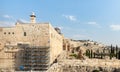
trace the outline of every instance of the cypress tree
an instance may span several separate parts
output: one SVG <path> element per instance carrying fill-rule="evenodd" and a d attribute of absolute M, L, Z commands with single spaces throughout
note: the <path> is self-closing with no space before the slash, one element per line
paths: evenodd
<path fill-rule="evenodd" d="M 93 51 L 91 49 L 91 53 L 90 54 L 92 59 L 93 55 Z"/>
<path fill-rule="evenodd" d="M 111 43 L 111 54 L 113 51 L 113 47 Z"/>
<path fill-rule="evenodd" d="M 120 50 L 118 54 L 118 59 L 120 59 Z"/>
<path fill-rule="evenodd" d="M 115 53 L 115 47 L 113 47 L 112 50 L 113 56 Z"/>
<path fill-rule="evenodd" d="M 90 50 L 88 48 L 86 51 L 86 57 L 87 55 L 90 59 Z"/>
<path fill-rule="evenodd" d="M 95 59 L 95 52 L 93 54 Z"/>
<path fill-rule="evenodd" d="M 112 59 L 112 53 L 109 54 L 110 59 Z"/>
<path fill-rule="evenodd" d="M 118 52 L 118 46 L 116 44 L 116 52 Z"/>
<path fill-rule="evenodd" d="M 118 59 L 118 46 L 116 44 L 116 59 Z"/>
<path fill-rule="evenodd" d="M 112 49 L 113 47 L 111 43 L 110 51 L 109 56 L 111 60 L 112 58 Z"/>

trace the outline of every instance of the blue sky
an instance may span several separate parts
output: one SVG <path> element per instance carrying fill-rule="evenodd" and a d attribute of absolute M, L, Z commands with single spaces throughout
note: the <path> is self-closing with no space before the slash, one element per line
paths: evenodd
<path fill-rule="evenodd" d="M 107 44 L 114 44 L 120 45 L 120 0 L 1 0 L 0 9 L 0 26 L 13 26 L 17 20 L 20 20 L 24 22 L 28 22 L 29 20 L 29 15 L 34 11 L 37 17 L 37 22 L 50 22 L 54 27 L 58 27 L 61 28 L 62 31 L 65 36 L 66 37 L 76 39 L 80 39 L 78 40 L 84 39 L 88 39 L 96 41 Z"/>

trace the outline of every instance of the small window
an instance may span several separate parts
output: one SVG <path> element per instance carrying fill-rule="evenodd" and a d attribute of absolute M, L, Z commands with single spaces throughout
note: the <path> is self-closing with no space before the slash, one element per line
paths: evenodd
<path fill-rule="evenodd" d="M 14 34 L 14 32 L 11 33 Z"/>
<path fill-rule="evenodd" d="M 10 32 L 7 33 L 10 34 Z"/>
<path fill-rule="evenodd" d="M 3 33 L 6 34 L 6 32 Z"/>
<path fill-rule="evenodd" d="M 24 32 L 24 36 L 26 36 L 26 32 Z"/>

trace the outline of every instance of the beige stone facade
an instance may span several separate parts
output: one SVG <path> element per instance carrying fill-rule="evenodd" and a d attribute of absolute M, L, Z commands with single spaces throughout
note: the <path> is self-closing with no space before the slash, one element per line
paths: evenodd
<path fill-rule="evenodd" d="M 5 68 L 9 67 L 8 68 L 13 66 L 14 64 L 15 55 L 13 54 L 18 53 L 16 52 L 20 50 L 19 49 L 14 47 L 13 50 L 12 49 L 10 53 L 10 48 L 8 49 L 5 47 L 8 46 L 17 46 L 19 44 L 29 44 L 33 46 L 45 46 L 50 48 L 50 64 L 53 63 L 53 62 L 62 51 L 63 45 L 63 36 L 56 31 L 52 26 L 50 23 L 36 23 L 35 18 L 36 17 L 33 13 L 33 15 L 30 15 L 31 23 L 21 23 L 17 22 L 14 27 L 3 27 L 5 28 L 1 27 L 0 30 L 0 68 Z M 6 51 L 5 51 L 6 49 L 8 50 Z M 12 60 L 14 61 L 11 61 Z"/>
<path fill-rule="evenodd" d="M 73 39 L 64 39 L 63 44 L 63 50 L 70 51 L 70 53 L 73 49 L 78 47 L 83 44 L 82 42 L 71 40 Z"/>

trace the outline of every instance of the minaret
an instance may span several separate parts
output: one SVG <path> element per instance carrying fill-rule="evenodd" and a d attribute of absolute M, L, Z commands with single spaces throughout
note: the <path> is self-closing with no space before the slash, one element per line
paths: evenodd
<path fill-rule="evenodd" d="M 36 23 L 36 17 L 34 12 L 33 11 L 31 16 L 30 14 L 30 22 L 32 23 Z"/>

